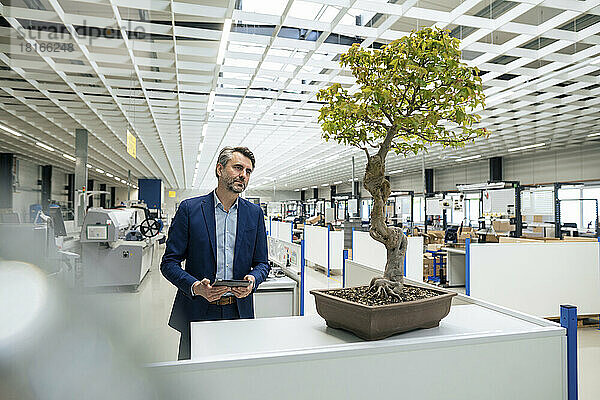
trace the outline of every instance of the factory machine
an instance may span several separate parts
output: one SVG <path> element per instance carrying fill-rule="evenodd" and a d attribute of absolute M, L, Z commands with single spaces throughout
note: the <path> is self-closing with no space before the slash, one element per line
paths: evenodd
<path fill-rule="evenodd" d="M 159 242 L 163 236 L 160 232 L 161 227 L 158 220 L 146 217 L 143 209 L 136 208 L 112 209 L 92 208 L 87 211 L 82 227 L 80 239 L 81 245 L 81 258 L 84 287 L 121 286 L 133 286 L 136 290 L 150 268 Z"/>

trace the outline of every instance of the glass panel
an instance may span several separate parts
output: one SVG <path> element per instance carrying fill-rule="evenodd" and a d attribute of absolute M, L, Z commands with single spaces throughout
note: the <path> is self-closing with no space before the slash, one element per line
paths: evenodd
<path fill-rule="evenodd" d="M 472 227 L 473 226 L 478 226 L 478 220 L 480 216 L 479 213 L 479 199 L 469 199 L 468 201 L 469 217 L 469 221 Z"/>
<path fill-rule="evenodd" d="M 593 231 L 595 230 L 596 210 L 597 205 L 595 201 L 587 201 L 587 200 L 583 202 L 583 227 Z M 600 188 L 591 188 L 583 190 L 583 199 L 595 199 L 600 202 Z"/>
<path fill-rule="evenodd" d="M 565 201 L 560 203 L 561 207 L 560 206 L 561 212 L 561 224 L 577 224 L 577 228 L 581 228 L 581 209 L 579 201 Z"/>

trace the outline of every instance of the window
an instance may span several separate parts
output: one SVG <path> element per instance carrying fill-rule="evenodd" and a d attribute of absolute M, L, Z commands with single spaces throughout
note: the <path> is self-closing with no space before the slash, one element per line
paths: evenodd
<path fill-rule="evenodd" d="M 582 215 L 581 210 L 581 201 L 562 201 L 560 204 L 561 222 L 562 224 L 569 223 L 573 223 L 577 224 L 578 229 L 581 229 L 583 224 L 581 219 Z M 581 198 L 581 189 L 560 189 L 558 194 L 559 200 L 572 200 Z"/>
<path fill-rule="evenodd" d="M 589 200 L 583 200 L 582 205 L 583 229 L 595 230 L 596 224 L 596 212 L 597 202 L 600 203 L 600 188 L 587 188 L 582 190 L 583 194 L 582 195 L 583 199 L 594 199 L 597 201 Z"/>
<path fill-rule="evenodd" d="M 413 208 L 414 218 L 415 222 L 423 222 L 424 220 L 424 216 L 425 212 L 424 207 L 424 202 L 422 198 L 420 197 L 414 197 L 413 200 Z"/>

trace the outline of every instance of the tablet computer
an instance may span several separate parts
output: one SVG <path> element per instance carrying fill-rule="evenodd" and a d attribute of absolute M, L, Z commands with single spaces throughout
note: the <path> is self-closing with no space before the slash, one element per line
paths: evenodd
<path fill-rule="evenodd" d="M 237 287 L 246 287 L 250 285 L 252 281 L 244 280 L 217 280 L 211 285 L 214 286 L 218 286 Z"/>

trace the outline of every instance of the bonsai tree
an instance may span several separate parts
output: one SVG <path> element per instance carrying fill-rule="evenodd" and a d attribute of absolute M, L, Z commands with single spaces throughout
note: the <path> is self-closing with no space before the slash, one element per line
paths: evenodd
<path fill-rule="evenodd" d="M 326 103 L 320 110 L 319 118 L 325 139 L 360 148 L 366 153 L 367 161 L 363 186 L 372 195 L 373 203 L 371 218 L 370 236 L 385 245 L 387 252 L 387 260 L 383 277 L 372 279 L 369 290 L 375 292 L 380 296 L 400 299 L 403 288 L 403 266 L 408 241 L 400 228 L 386 226 L 384 208 L 391 191 L 389 182 L 385 177 L 385 163 L 387 154 L 391 151 L 405 156 L 427 151 L 428 146 L 436 144 L 453 148 L 460 147 L 478 137 L 487 135 L 487 131 L 473 126 L 481 118 L 473 112 L 477 107 L 484 107 L 484 96 L 478 69 L 460 62 L 459 40 L 450 36 L 449 31 L 427 28 L 409 34 L 377 50 L 366 49 L 354 44 L 347 53 L 341 55 L 340 64 L 344 67 L 349 67 L 360 89 L 352 94 L 338 83 L 320 91 L 316 98 Z"/>

